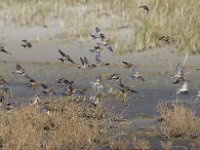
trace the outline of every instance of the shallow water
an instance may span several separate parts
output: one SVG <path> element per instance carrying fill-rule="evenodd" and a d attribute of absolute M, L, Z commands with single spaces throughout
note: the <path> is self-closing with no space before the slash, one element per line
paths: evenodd
<path fill-rule="evenodd" d="M 116 72 L 120 74 L 123 83 L 138 91 L 138 94 L 128 93 L 128 100 L 125 102 L 114 99 L 116 98 L 109 97 L 102 100 L 102 103 L 112 110 L 116 114 L 122 115 L 127 119 L 134 121 L 127 130 L 131 132 L 144 128 L 153 126 L 154 117 L 158 115 L 155 107 L 158 101 L 164 101 L 170 103 L 177 101 L 191 107 L 196 106 L 196 113 L 200 116 L 199 106 L 199 101 L 194 100 L 197 93 L 196 86 L 200 81 L 200 71 L 194 70 L 199 67 L 200 62 L 199 55 L 189 57 L 185 67 L 186 73 L 186 77 L 193 82 L 189 82 L 189 95 L 184 95 L 176 96 L 176 90 L 181 86 L 172 84 L 173 80 L 170 76 L 174 74 L 176 65 L 178 62 L 182 63 L 184 56 L 172 53 L 170 47 L 148 51 L 141 53 L 135 52 L 135 53 L 118 56 L 106 51 L 102 55 L 102 60 L 111 63 L 112 66 L 95 68 L 91 70 L 86 70 L 78 69 L 76 65 L 72 65 L 67 62 L 63 64 L 57 60 L 60 56 L 57 50 L 60 49 L 71 56 L 71 57 L 76 63 L 80 64 L 79 58 L 85 56 L 88 58 L 90 63 L 95 63 L 95 56 L 88 51 L 94 46 L 94 42 L 89 39 L 64 42 L 57 39 L 52 40 L 52 37 L 59 33 L 59 29 L 55 28 L 50 28 L 47 30 L 41 27 L 31 28 L 21 28 L 17 29 L 8 27 L 1 31 L 4 38 L 3 44 L 7 50 L 11 52 L 14 55 L 9 55 L 1 53 L 0 58 L 0 66 L 1 74 L 4 75 L 7 81 L 11 92 L 6 97 L 8 102 L 14 102 L 20 105 L 24 103 L 29 103 L 31 99 L 37 92 L 33 92 L 24 85 L 29 81 L 20 76 L 15 77 L 12 73 L 15 69 L 15 64 L 20 63 L 30 77 L 34 79 L 39 83 L 45 83 L 53 88 L 56 92 L 58 97 L 60 96 L 64 87 L 63 85 L 59 85 L 55 82 L 58 78 L 65 77 L 70 80 L 73 80 L 75 86 L 81 89 L 87 88 L 86 96 L 88 100 L 90 96 L 95 95 L 94 90 L 92 89 L 89 81 L 94 81 L 96 76 L 108 74 Z M 129 77 L 132 73 L 131 69 L 125 69 L 121 61 L 129 61 L 138 67 L 140 72 L 144 73 L 145 82 L 138 80 L 133 80 Z M 33 47 L 30 49 L 24 49 L 21 45 L 21 40 L 28 39 L 33 41 Z M 103 80 L 104 87 L 112 86 L 118 88 L 115 82 Z M 155 139 L 154 140 L 154 147 L 158 146 Z"/>

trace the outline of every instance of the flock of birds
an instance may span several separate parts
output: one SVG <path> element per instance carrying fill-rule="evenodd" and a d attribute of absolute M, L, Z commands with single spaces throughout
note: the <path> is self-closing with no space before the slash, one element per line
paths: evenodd
<path fill-rule="evenodd" d="M 101 58 L 101 54 L 105 49 L 113 53 L 113 49 L 105 35 L 99 27 L 95 27 L 95 33 L 91 35 L 92 39 L 94 40 L 96 44 L 93 49 L 88 50 L 93 54 L 95 54 L 96 63 L 91 65 L 86 57 L 80 57 L 81 65 L 77 64 L 71 57 L 71 56 L 62 51 L 63 50 L 58 49 L 58 53 L 62 56 L 58 59 L 63 63 L 68 62 L 78 66 L 76 67 L 84 70 L 91 69 L 102 66 L 108 66 L 111 64 L 102 62 Z M 33 103 L 39 103 L 40 97 L 39 99 L 41 93 L 48 95 L 57 95 L 53 88 L 44 83 L 40 83 L 36 82 L 33 78 L 28 75 L 25 70 L 20 64 L 16 64 L 16 70 L 11 73 L 15 76 L 19 75 L 22 76 L 26 79 L 28 79 L 28 83 L 24 85 L 29 88 L 35 92 L 36 98 Z M 86 89 L 82 90 L 75 86 L 74 85 L 74 81 L 70 81 L 64 77 L 58 79 L 56 83 L 65 85 L 66 88 L 63 90 L 62 94 L 68 96 L 73 96 L 73 100 L 77 101 L 81 101 L 85 100 L 85 93 Z M 176 79 L 172 84 L 182 84 L 180 88 L 176 91 L 176 95 L 188 93 L 188 82 L 192 82 L 185 78 L 184 67 L 177 63 L 176 69 L 176 73 L 172 77 Z M 105 87 L 103 83 L 101 75 L 97 76 L 95 81 L 90 81 L 91 87 L 97 91 L 95 96 L 91 96 L 90 99 L 93 103 L 95 107 L 100 103 L 100 99 L 105 91 Z M 119 92 L 126 93 L 131 92 L 129 93 L 137 94 L 138 92 L 122 82 L 121 79 L 120 74 L 116 73 L 113 73 L 106 76 L 106 80 L 110 80 L 115 81 L 118 87 Z M 130 62 L 122 61 L 124 67 L 132 70 L 132 75 L 129 77 L 133 80 L 139 79 L 137 80 L 146 81 L 142 74 L 135 65 Z M 3 76 L 0 76 L 0 102 L 3 107 L 5 101 L 5 95 L 10 90 L 7 85 L 7 82 Z M 27 40 L 22 40 L 21 46 L 25 48 L 31 48 L 33 44 Z M 0 48 L 0 52 L 12 55 L 12 53 L 8 51 L 2 46 Z M 200 99 L 200 85 L 198 88 L 197 98 Z M 7 103 L 6 108 L 10 109 L 12 105 L 11 103 Z M 150 10 L 143 6 L 140 7 L 144 9 L 148 12 Z M 40 94 L 37 89 L 40 87 Z"/>

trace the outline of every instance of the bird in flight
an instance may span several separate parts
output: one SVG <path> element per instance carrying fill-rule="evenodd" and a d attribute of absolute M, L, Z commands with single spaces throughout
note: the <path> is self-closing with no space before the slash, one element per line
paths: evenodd
<path fill-rule="evenodd" d="M 60 53 L 62 57 L 58 59 L 62 62 L 67 61 L 68 61 L 72 63 L 72 64 L 76 64 L 75 63 L 71 58 L 70 55 L 65 54 L 64 52 L 59 49 L 58 50 L 59 54 Z"/>

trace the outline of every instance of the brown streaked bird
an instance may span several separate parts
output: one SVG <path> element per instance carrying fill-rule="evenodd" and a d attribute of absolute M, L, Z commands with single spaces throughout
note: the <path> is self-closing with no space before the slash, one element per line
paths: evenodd
<path fill-rule="evenodd" d="M 16 64 L 16 71 L 14 72 L 12 72 L 12 74 L 17 75 L 17 74 L 22 75 L 22 76 L 27 78 L 30 79 L 30 77 L 25 73 L 25 69 L 21 67 L 21 65 L 20 64 Z"/>
<path fill-rule="evenodd" d="M 116 80 L 120 78 L 120 74 L 116 73 L 114 73 L 110 75 L 105 79 L 110 80 Z"/>
<path fill-rule="evenodd" d="M 32 44 L 28 41 L 26 40 L 22 40 L 23 44 L 21 46 L 25 48 L 31 48 L 32 46 Z"/>
<path fill-rule="evenodd" d="M 45 94 L 51 94 L 56 95 L 55 91 L 50 87 L 49 88 L 46 84 L 42 83 L 41 84 L 41 85 L 44 90 L 42 92 Z"/>
<path fill-rule="evenodd" d="M 136 66 L 133 66 L 132 69 L 133 75 L 129 76 L 134 80 L 135 80 L 135 78 L 142 80 L 140 81 L 145 81 L 143 77 L 143 74 L 139 72 Z"/>
<path fill-rule="evenodd" d="M 63 83 L 68 86 L 72 86 L 74 82 L 75 81 L 71 81 L 67 80 L 64 76 L 63 78 L 59 78 L 57 81 L 57 83 Z"/>
<path fill-rule="evenodd" d="M 88 50 L 92 53 L 102 53 L 103 52 L 103 48 L 99 46 L 99 43 L 98 45 L 93 48 L 95 49 L 92 49 Z"/>
<path fill-rule="evenodd" d="M 129 62 L 124 61 L 121 63 L 125 64 L 125 68 L 129 69 L 130 68 L 134 65 L 133 64 Z"/>
<path fill-rule="evenodd" d="M 0 52 L 6 53 L 10 55 L 12 55 L 12 53 L 11 53 L 6 50 L 5 49 L 2 45 L 0 48 Z"/>
<path fill-rule="evenodd" d="M 142 5 L 138 7 L 144 9 L 147 13 L 148 14 L 150 10 L 148 6 L 146 5 Z"/>
<path fill-rule="evenodd" d="M 164 35 L 160 37 L 159 40 L 159 41 L 163 41 L 167 43 L 168 45 L 170 42 L 171 36 L 169 35 Z"/>
<path fill-rule="evenodd" d="M 85 57 L 84 58 L 80 57 L 80 60 L 82 64 L 83 65 L 78 67 L 78 68 L 87 69 L 91 69 L 97 66 L 94 64 L 89 65 L 88 59 Z"/>
<path fill-rule="evenodd" d="M 58 59 L 62 62 L 67 61 L 68 61 L 74 64 L 76 63 L 69 57 L 71 56 L 64 53 L 64 52 L 59 49 L 58 50 L 58 51 L 61 55 L 63 57 Z"/>
<path fill-rule="evenodd" d="M 34 91 L 37 89 L 38 85 L 35 81 L 34 79 L 30 79 L 28 84 L 27 82 L 25 85 L 29 88 Z"/>
<path fill-rule="evenodd" d="M 138 93 L 138 92 L 134 90 L 129 88 L 129 86 L 122 84 L 121 79 L 122 78 L 120 78 L 116 80 L 117 84 L 121 87 L 121 91 L 124 93 L 126 93 L 130 91 L 130 92 L 134 93 Z"/>

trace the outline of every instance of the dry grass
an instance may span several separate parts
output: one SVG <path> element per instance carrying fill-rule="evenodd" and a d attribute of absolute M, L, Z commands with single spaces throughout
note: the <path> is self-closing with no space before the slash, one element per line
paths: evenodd
<path fill-rule="evenodd" d="M 137 150 L 149 150 L 150 148 L 149 141 L 142 139 L 140 139 L 134 138 L 133 141 L 134 148 Z"/>
<path fill-rule="evenodd" d="M 195 115 L 195 111 L 191 110 L 191 109 L 186 107 L 182 105 L 177 104 L 170 107 L 165 103 L 159 103 L 157 106 L 158 111 L 162 120 L 159 124 L 159 128 L 160 132 L 161 135 L 169 138 L 174 137 L 179 137 L 194 138 L 198 138 L 200 135 L 200 118 Z"/>
<path fill-rule="evenodd" d="M 183 0 L 182 1 L 166 0 L 161 1 L 157 0 L 122 0 L 124 1 L 114 0 L 107 1 L 103 0 L 98 1 L 76 0 L 60 0 L 56 1 L 52 0 L 47 1 L 33 0 L 30 1 L 26 0 L 12 0 L 8 1 L 0 0 L 0 17 L 5 24 L 14 23 L 20 25 L 48 25 L 53 23 L 51 22 L 57 22 L 63 30 L 63 38 L 70 38 L 70 39 L 86 37 L 92 32 L 96 26 L 99 26 L 105 28 L 105 30 L 109 29 L 108 35 L 110 40 L 114 41 L 113 46 L 117 53 L 131 52 L 135 50 L 140 51 L 146 50 L 150 48 L 159 47 L 170 45 L 181 52 L 188 51 L 192 53 L 200 53 L 200 45 L 198 41 L 200 37 L 198 33 L 200 29 L 200 20 L 198 16 L 200 16 L 199 8 L 200 6 L 200 1 L 195 0 L 191 1 Z M 128 28 L 132 31 L 124 35 L 118 34 L 118 30 L 123 28 Z M 157 40 L 164 35 L 169 35 L 170 37 L 168 42 L 161 41 Z M 137 8 L 141 5 L 147 5 L 150 9 L 148 14 L 142 9 Z"/>
<path fill-rule="evenodd" d="M 50 116 L 46 113 L 39 113 L 35 106 L 31 106 L 29 105 L 17 108 L 9 112 L 2 110 L 0 112 L 0 141 L 4 149 L 14 149 L 18 150 L 27 149 L 74 149 L 72 150 L 81 149 L 96 149 L 101 142 L 106 140 L 105 134 L 107 134 L 109 129 L 111 125 L 112 116 L 104 107 L 100 107 L 96 108 L 87 106 L 80 104 L 62 100 L 64 101 L 51 101 L 48 105 L 50 112 Z"/>

